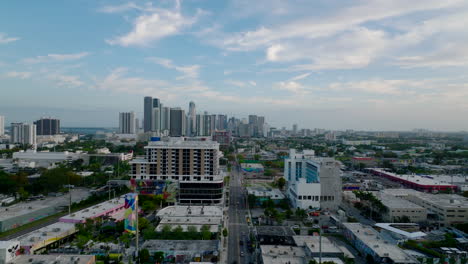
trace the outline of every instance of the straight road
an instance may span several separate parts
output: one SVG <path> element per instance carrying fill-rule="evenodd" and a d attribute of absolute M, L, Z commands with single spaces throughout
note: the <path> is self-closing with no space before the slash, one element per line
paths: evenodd
<path fill-rule="evenodd" d="M 237 166 L 233 166 L 232 169 L 230 179 L 230 192 L 228 216 L 229 217 L 228 232 L 229 230 L 228 239 L 228 264 L 239 263 L 251 263 L 251 257 L 247 249 L 247 240 L 249 237 L 249 228 L 245 217 L 247 212 L 246 209 L 246 200 L 247 198 L 244 190 L 241 184 L 242 178 L 242 174 Z M 239 241 L 243 241 L 242 245 Z"/>

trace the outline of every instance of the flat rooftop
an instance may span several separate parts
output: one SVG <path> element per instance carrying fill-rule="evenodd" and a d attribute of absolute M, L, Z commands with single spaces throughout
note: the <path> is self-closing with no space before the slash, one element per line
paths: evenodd
<path fill-rule="evenodd" d="M 385 171 L 385 170 L 378 168 L 372 168 L 373 171 L 386 174 L 387 175 L 395 178 L 409 182 L 419 185 L 430 186 L 453 186 L 453 185 L 447 182 L 438 180 L 434 178 L 425 176 L 415 175 L 401 175 Z"/>
<path fill-rule="evenodd" d="M 262 169 L 265 167 L 260 163 L 241 163 L 241 167 L 244 168 L 260 169 Z"/>
<path fill-rule="evenodd" d="M 14 264 L 47 264 L 51 263 L 62 264 L 87 264 L 95 262 L 95 255 L 20 255 L 14 259 Z"/>
<path fill-rule="evenodd" d="M 293 246 L 269 245 L 261 245 L 260 247 L 262 254 L 262 259 L 264 264 L 282 264 L 286 263 L 291 264 L 306 264 L 306 253 L 304 249 L 305 248 Z"/>
<path fill-rule="evenodd" d="M 462 208 L 468 208 L 468 198 L 455 194 L 435 194 L 427 193 L 409 189 L 403 189 L 386 189 L 381 191 L 381 193 L 388 194 L 399 197 L 403 197 L 412 196 L 417 197 L 428 202 L 429 203 L 436 204 L 443 207 Z"/>
<path fill-rule="evenodd" d="M 416 224 L 406 223 L 378 223 L 374 225 L 376 226 L 383 229 L 400 235 L 410 239 L 415 239 L 420 238 L 426 236 L 426 233 L 419 231 L 409 232 L 408 229 L 406 230 L 405 226 L 411 226 L 420 227 Z"/>
<path fill-rule="evenodd" d="M 76 224 L 70 223 L 56 222 L 56 223 L 46 226 L 21 236 L 14 239 L 16 241 L 20 241 L 20 246 L 32 246 L 38 243 L 45 241 L 50 241 L 51 243 L 57 240 L 66 236 L 66 234 L 71 234 L 76 232 L 75 225 Z"/>
<path fill-rule="evenodd" d="M 202 137 L 198 138 L 198 137 L 193 138 L 179 137 L 163 137 L 158 141 L 149 141 L 147 146 L 144 148 L 191 148 L 198 149 L 196 148 L 207 149 L 219 149 L 219 143 L 215 141 L 212 141 L 210 137 Z"/>
<path fill-rule="evenodd" d="M 69 202 L 69 194 L 65 194 L 57 197 L 46 197 L 42 200 L 40 199 L 28 202 L 23 202 L 19 203 L 6 207 L 0 207 L 0 221 L 27 214 L 44 208 L 51 207 L 55 207 L 68 206 Z M 85 199 L 89 196 L 89 191 L 85 189 L 78 188 L 71 190 L 72 202 L 78 202 Z"/>
<path fill-rule="evenodd" d="M 121 207 L 125 205 L 125 199 L 123 194 L 121 197 L 118 197 L 98 204 L 84 209 L 68 215 L 61 217 L 59 221 L 67 221 L 82 222 L 88 219 L 97 217 L 107 212 Z"/>
<path fill-rule="evenodd" d="M 402 208 L 415 209 L 424 210 L 424 208 L 416 204 L 402 198 L 401 198 L 387 194 L 381 193 L 379 193 L 378 196 L 382 203 L 390 209 L 398 208 Z"/>
<path fill-rule="evenodd" d="M 219 240 L 146 240 L 141 247 L 149 250 L 164 251 L 169 251 L 173 252 L 177 251 L 200 252 L 213 251 L 217 251 L 219 247 Z"/>
<path fill-rule="evenodd" d="M 320 237 L 318 236 L 293 236 L 294 243 L 298 246 L 304 246 L 310 249 L 310 251 L 314 253 L 318 253 L 319 252 L 320 244 Z M 335 244 L 329 239 L 326 237 L 322 236 L 322 252 L 325 253 L 331 253 L 340 254 L 340 253 L 344 254 L 344 252 Z"/>
<path fill-rule="evenodd" d="M 361 241 L 373 250 L 380 257 L 388 257 L 392 259 L 396 263 L 418 263 L 410 258 L 405 252 L 396 246 L 383 239 L 377 231 L 371 227 L 360 223 L 343 223 L 344 226 L 349 230 Z"/>
<path fill-rule="evenodd" d="M 162 209 L 156 215 L 162 218 L 165 217 L 195 217 L 199 216 L 204 217 L 223 217 L 223 211 L 222 207 L 218 206 L 185 206 L 178 205 L 174 206 L 169 206 Z"/>

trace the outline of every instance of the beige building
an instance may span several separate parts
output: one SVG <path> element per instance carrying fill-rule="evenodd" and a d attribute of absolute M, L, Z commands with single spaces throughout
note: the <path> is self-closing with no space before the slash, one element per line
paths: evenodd
<path fill-rule="evenodd" d="M 381 201 L 388 209 L 387 213 L 383 216 L 383 220 L 389 222 L 397 222 L 405 216 L 409 218 L 411 223 L 416 223 L 423 222 L 427 220 L 427 210 L 421 206 L 407 200 L 387 194 L 380 193 L 379 198 Z"/>
<path fill-rule="evenodd" d="M 394 196 L 403 198 L 420 206 L 428 210 L 428 218 L 440 223 L 444 225 L 448 225 L 458 223 L 466 223 L 468 220 L 468 198 L 454 194 L 435 194 L 425 193 L 409 189 L 388 189 L 383 191 L 383 192 Z"/>

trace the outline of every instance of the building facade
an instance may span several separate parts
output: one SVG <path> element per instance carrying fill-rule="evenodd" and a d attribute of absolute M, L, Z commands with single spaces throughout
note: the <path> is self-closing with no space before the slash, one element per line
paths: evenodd
<path fill-rule="evenodd" d="M 0 136 L 3 136 L 4 134 L 4 129 L 5 125 L 4 121 L 4 119 L 5 121 L 4 116 L 0 116 Z"/>
<path fill-rule="evenodd" d="M 172 137 L 176 137 L 185 136 L 186 130 L 186 122 L 185 111 L 179 108 L 171 108 L 170 113 L 171 117 L 170 124 L 170 136 Z"/>
<path fill-rule="evenodd" d="M 135 134 L 137 129 L 137 123 L 136 121 L 134 112 L 121 112 L 123 113 L 119 113 L 119 134 Z"/>
<path fill-rule="evenodd" d="M 59 119 L 47 118 L 41 118 L 41 119 L 34 122 L 34 125 L 36 125 L 36 134 L 39 135 L 55 135 L 60 134 L 60 121 Z"/>
<path fill-rule="evenodd" d="M 221 154 L 219 150 L 219 143 L 212 141 L 208 138 L 204 138 L 169 137 L 167 138 L 153 138 L 145 148 L 145 155 L 144 159 L 136 159 L 131 161 L 131 174 L 132 181 L 138 188 L 141 193 L 156 194 L 164 192 L 170 183 L 176 183 L 177 187 L 177 201 L 182 204 L 216 204 L 221 203 L 223 196 L 223 177 L 220 173 L 219 166 L 219 158 Z"/>
<path fill-rule="evenodd" d="M 314 156 L 314 150 L 306 150 L 297 153 L 295 149 L 291 149 L 288 158 L 285 159 L 284 172 L 284 176 L 288 184 L 287 191 L 287 195 L 294 207 L 305 209 L 318 209 L 327 210 L 329 209 L 336 210 L 341 201 L 341 173 L 339 163 L 332 158 L 319 158 Z"/>
<path fill-rule="evenodd" d="M 32 124 L 20 123 L 11 123 L 11 142 L 13 143 L 17 143 L 31 145 L 35 145 L 36 143 L 36 125 Z"/>

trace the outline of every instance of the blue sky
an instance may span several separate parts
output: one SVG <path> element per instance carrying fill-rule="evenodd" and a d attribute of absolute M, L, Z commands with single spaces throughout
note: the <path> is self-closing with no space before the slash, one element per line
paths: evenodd
<path fill-rule="evenodd" d="M 5 115 L 8 122 L 33 120 L 48 115 L 61 118 L 64 126 L 117 126 L 119 111 L 134 111 L 141 115 L 144 95 L 158 97 L 167 105 L 187 108 L 190 100 L 195 102 L 199 111 L 233 114 L 241 118 L 252 113 L 264 115 L 271 125 L 289 127 L 295 122 L 306 128 L 393 130 L 424 128 L 439 130 L 468 130 L 468 28 L 468 2 L 460 0 L 402 0 L 342 1 L 334 0 L 308 1 L 257 0 L 217 1 L 213 0 L 111 1 L 24 1 L 18 0 L 0 2 L 0 115 Z"/>

